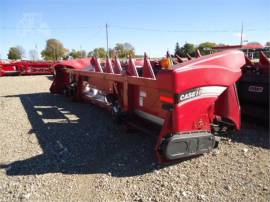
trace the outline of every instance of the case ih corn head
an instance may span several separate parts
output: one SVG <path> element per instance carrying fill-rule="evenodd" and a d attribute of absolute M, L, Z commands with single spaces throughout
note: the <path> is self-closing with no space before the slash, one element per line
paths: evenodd
<path fill-rule="evenodd" d="M 23 75 L 43 75 L 43 74 L 47 75 L 53 74 L 51 67 L 54 63 L 49 61 L 14 61 L 16 62 L 4 63 L 0 64 L 0 76 L 4 76 Z"/>
<path fill-rule="evenodd" d="M 237 93 L 235 86 L 236 81 L 241 77 L 241 68 L 245 63 L 244 54 L 240 51 L 235 50 L 233 51 L 227 51 L 187 61 L 181 64 L 169 58 L 164 58 L 159 61 L 152 61 L 145 55 L 144 60 L 137 60 L 130 58 L 127 63 L 120 62 L 116 57 L 114 60 L 108 58 L 102 62 L 97 58 L 91 58 L 80 60 L 73 60 L 60 62 L 54 66 L 56 74 L 54 81 L 50 89 L 51 93 L 58 93 L 65 94 L 71 97 L 76 101 L 86 101 L 105 108 L 109 110 L 117 121 L 132 127 L 145 128 L 149 128 L 153 131 L 154 127 L 160 129 L 158 135 L 155 149 L 157 157 L 160 162 L 164 162 L 200 154 L 211 151 L 217 144 L 219 139 L 214 136 L 217 134 L 240 128 L 240 110 Z"/>

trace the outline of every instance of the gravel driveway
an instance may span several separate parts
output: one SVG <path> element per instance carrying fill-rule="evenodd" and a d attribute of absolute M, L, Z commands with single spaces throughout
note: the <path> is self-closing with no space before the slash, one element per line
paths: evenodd
<path fill-rule="evenodd" d="M 270 156 L 268 131 L 257 124 L 252 124 L 243 123 L 243 131 L 228 137 L 223 137 L 218 150 L 208 154 L 171 165 L 157 165 L 153 149 L 155 142 L 155 137 L 138 133 L 126 134 L 120 126 L 114 125 L 109 114 L 103 110 L 91 105 L 82 103 L 75 103 L 63 96 L 49 94 L 48 90 L 51 83 L 51 77 L 45 76 L 27 76 L 23 77 L 0 77 L 0 201 L 158 201 L 270 201 Z"/>

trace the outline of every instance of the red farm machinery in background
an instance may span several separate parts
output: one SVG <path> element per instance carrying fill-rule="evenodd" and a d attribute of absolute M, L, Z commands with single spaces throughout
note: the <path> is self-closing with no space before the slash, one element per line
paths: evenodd
<path fill-rule="evenodd" d="M 92 103 L 108 110 L 116 121 L 131 127 L 147 128 L 154 132 L 157 128 L 156 155 L 160 162 L 165 162 L 175 160 L 208 152 L 217 146 L 218 141 L 217 134 L 240 128 L 240 108 L 237 95 L 236 84 L 242 73 L 241 68 L 245 63 L 245 58 L 242 51 L 232 50 L 201 57 L 180 63 L 170 57 L 159 60 L 151 60 L 145 55 L 143 60 L 128 59 L 126 63 L 121 62 L 118 58 L 101 61 L 97 58 L 63 61 L 54 65 L 55 77 L 50 89 L 51 93 L 66 94 L 76 101 L 83 101 Z"/>
<path fill-rule="evenodd" d="M 268 126 L 269 118 L 269 90 L 270 68 L 270 62 L 266 55 L 261 51 L 259 54 L 259 60 L 253 61 L 246 56 L 246 63 L 242 69 L 243 75 L 239 81 L 237 87 L 238 85 L 238 90 L 240 101 L 243 116 L 252 117 L 258 120 L 264 121 Z"/>
<path fill-rule="evenodd" d="M 6 76 L 25 75 L 52 75 L 53 73 L 51 66 L 55 63 L 51 61 L 12 61 L 8 63 L 1 63 L 0 66 L 0 76 Z"/>
<path fill-rule="evenodd" d="M 270 62 L 269 58 L 270 54 L 270 47 L 264 47 L 258 44 L 253 45 L 223 46 L 215 47 L 214 50 L 219 50 L 238 49 L 244 52 L 245 56 L 246 63 L 242 68 L 242 78 L 238 81 L 237 86 L 241 108 L 242 113 L 242 117 L 250 118 L 254 121 L 255 120 L 267 125 L 269 128 L 269 91 L 270 69 Z"/>

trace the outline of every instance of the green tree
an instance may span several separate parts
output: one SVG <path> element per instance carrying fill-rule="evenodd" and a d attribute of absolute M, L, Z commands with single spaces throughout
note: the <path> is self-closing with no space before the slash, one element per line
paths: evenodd
<path fill-rule="evenodd" d="M 80 58 L 85 58 L 86 56 L 86 51 L 84 50 L 77 51 L 73 49 L 72 50 L 69 54 L 69 57 L 70 55 L 73 59 Z"/>
<path fill-rule="evenodd" d="M 78 50 L 80 58 L 86 58 L 86 51 L 84 50 L 80 50 L 79 52 Z"/>
<path fill-rule="evenodd" d="M 117 56 L 117 51 L 115 49 L 111 49 L 110 47 L 109 51 L 109 55 L 112 59 L 113 58 L 116 56 Z"/>
<path fill-rule="evenodd" d="M 185 43 L 181 48 L 179 48 L 179 44 L 177 45 L 176 43 L 177 52 L 174 52 L 181 57 L 186 57 L 187 53 L 188 54 L 191 56 L 195 56 L 195 53 L 196 49 L 194 44 L 189 43 Z"/>
<path fill-rule="evenodd" d="M 122 58 L 127 57 L 126 53 L 125 53 L 123 44 L 121 43 L 117 43 L 114 48 L 115 51 L 118 57 Z"/>
<path fill-rule="evenodd" d="M 133 57 L 135 56 L 135 48 L 129 43 L 117 43 L 113 49 L 109 49 L 109 56 L 112 57 L 118 56 L 120 58 L 125 58 L 129 56 L 129 55 Z M 88 53 L 88 57 L 90 57 L 97 56 L 101 58 L 105 58 L 107 54 L 106 50 L 103 48 L 95 48 L 95 49 L 91 51 Z"/>
<path fill-rule="evenodd" d="M 117 54 L 119 58 L 125 58 L 129 56 L 130 56 L 134 57 L 135 55 L 135 49 L 131 44 L 126 42 L 127 43 L 117 43 L 114 48 L 114 49 Z"/>
<path fill-rule="evenodd" d="M 17 47 L 11 47 L 9 50 L 8 55 L 7 53 L 8 59 L 15 60 L 22 59 L 24 52 L 23 48 L 19 46 L 15 46 Z"/>
<path fill-rule="evenodd" d="M 190 43 L 185 43 L 183 47 L 181 48 L 183 48 L 183 52 L 186 54 L 189 54 L 191 56 L 195 56 L 195 50 L 196 52 L 195 45 Z"/>
<path fill-rule="evenodd" d="M 69 49 L 64 48 L 63 44 L 58 40 L 56 39 L 50 39 L 48 40 L 47 40 L 45 49 L 41 52 L 42 57 L 46 60 L 57 60 L 61 59 L 67 54 L 68 50 Z"/>
<path fill-rule="evenodd" d="M 93 51 L 89 51 L 91 52 L 88 52 L 87 57 L 93 57 L 94 55 Z"/>
<path fill-rule="evenodd" d="M 179 55 L 180 57 L 181 53 L 181 49 L 179 44 L 177 41 L 175 49 L 175 55 Z"/>
<path fill-rule="evenodd" d="M 216 46 L 216 43 L 210 42 L 205 42 L 200 44 L 199 44 L 198 48 L 200 52 L 202 55 L 206 55 L 209 54 L 211 49 Z"/>
<path fill-rule="evenodd" d="M 96 48 L 88 53 L 88 57 L 93 57 L 93 56 L 97 57 L 104 58 L 106 57 L 106 53 L 105 49 L 100 47 L 101 48 Z"/>

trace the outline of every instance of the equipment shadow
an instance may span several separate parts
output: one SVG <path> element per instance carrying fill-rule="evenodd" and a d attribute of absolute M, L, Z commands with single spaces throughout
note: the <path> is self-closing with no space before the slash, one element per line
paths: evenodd
<path fill-rule="evenodd" d="M 30 175 L 59 172 L 70 174 L 77 174 L 106 173 L 110 175 L 118 177 L 140 175 L 161 168 L 157 163 L 154 152 L 156 137 L 139 133 L 126 133 L 122 127 L 113 122 L 110 113 L 104 110 L 92 105 L 84 103 L 75 103 L 65 96 L 55 95 L 48 93 L 39 93 L 37 94 L 26 94 L 6 97 L 19 97 L 27 114 L 32 127 L 28 134 L 25 134 L 25 138 L 36 138 L 31 136 L 35 135 L 41 148 L 43 153 L 25 160 L 17 161 L 4 165 L 0 165 L 0 168 L 5 168 L 7 175 Z"/>
<path fill-rule="evenodd" d="M 255 118 L 244 116 L 242 114 L 242 123 L 241 130 L 230 134 L 222 137 L 230 138 L 232 142 L 237 142 L 266 149 L 270 149 L 270 141 L 269 124 L 267 120 L 253 119 Z"/>
<path fill-rule="evenodd" d="M 0 168 L 5 168 L 7 175 L 31 175 L 60 172 L 66 174 L 93 174 L 102 173 L 117 177 L 121 177 L 141 175 L 147 173 L 184 161 L 190 160 L 189 158 L 179 161 L 167 164 L 159 165 L 155 156 L 155 151 L 156 135 L 147 135 L 140 132 L 132 133 L 127 133 L 122 126 L 116 124 L 112 119 L 110 114 L 105 110 L 89 104 L 83 103 L 75 103 L 63 96 L 59 95 L 53 95 L 49 93 L 39 93 L 35 94 L 27 94 L 11 96 L 6 97 L 19 97 L 23 105 L 31 124 L 32 128 L 24 137 L 31 139 L 36 137 L 43 153 L 24 160 L 20 160 L 7 164 L 0 165 Z M 241 133 L 229 136 L 232 140 L 259 147 L 268 148 L 268 136 L 250 132 L 249 129 L 244 129 Z"/>

